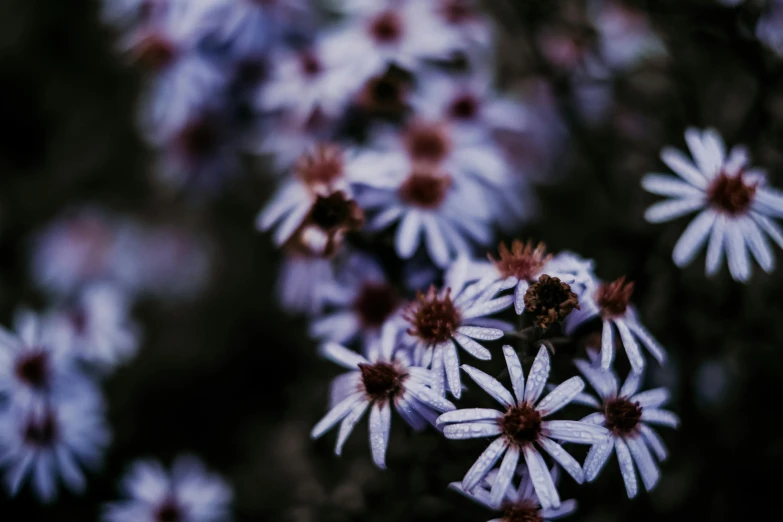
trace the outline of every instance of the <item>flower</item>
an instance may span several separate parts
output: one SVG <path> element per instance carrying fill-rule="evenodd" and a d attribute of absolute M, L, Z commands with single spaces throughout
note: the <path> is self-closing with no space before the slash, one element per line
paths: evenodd
<path fill-rule="evenodd" d="M 438 391 L 442 392 L 443 375 L 451 393 L 458 399 L 461 395 L 461 383 L 457 348 L 460 347 L 471 355 L 481 360 L 491 360 L 491 353 L 479 341 L 499 340 L 510 326 L 502 322 L 494 322 L 487 317 L 512 305 L 512 296 L 495 297 L 497 293 L 508 286 L 506 280 L 486 288 L 476 283 L 467 286 L 460 272 L 464 272 L 465 258 L 460 258 L 447 273 L 445 286 L 438 292 L 434 286 L 430 286 L 426 293 L 418 292 L 416 299 L 407 305 L 403 313 L 407 336 L 405 342 L 414 347 L 414 359 L 430 364 L 438 380 L 434 385 Z"/>
<path fill-rule="evenodd" d="M 649 192 L 674 198 L 651 205 L 644 215 L 649 222 L 659 223 L 699 210 L 699 214 L 689 225 L 676 244 L 673 253 L 673 261 L 682 268 L 693 260 L 701 246 L 709 239 L 706 261 L 706 273 L 711 276 L 720 269 L 723 254 L 725 250 L 731 276 L 738 281 L 747 281 L 751 273 L 748 249 L 764 270 L 770 272 L 774 266 L 774 258 L 764 234 L 768 235 L 783 249 L 783 230 L 771 218 L 783 218 L 783 193 L 767 186 L 763 170 L 748 167 L 748 153 L 744 147 L 734 147 L 727 156 L 724 142 L 713 128 L 701 132 L 690 127 L 684 136 L 696 162 L 696 166 L 678 150 L 666 147 L 661 151 L 661 158 L 682 180 L 659 174 L 647 174 L 642 180 L 642 186 Z"/>
<path fill-rule="evenodd" d="M 140 333 L 138 327 L 129 316 L 130 303 L 127 295 L 119 287 L 109 284 L 94 284 L 84 289 L 75 304 L 55 311 L 52 318 L 53 326 L 62 337 L 64 346 L 68 346 L 68 352 L 74 357 L 106 368 L 110 368 L 133 357 L 138 349 Z"/>
<path fill-rule="evenodd" d="M 443 414 L 437 420 L 447 438 L 458 439 L 497 437 L 470 468 L 461 482 L 465 491 L 472 491 L 502 456 L 499 472 L 490 492 L 489 503 L 494 506 L 499 505 L 505 496 L 518 465 L 520 455 L 523 455 L 537 496 L 543 509 L 562 507 L 559 495 L 542 457 L 534 444 L 539 445 L 580 484 L 584 477 L 580 464 L 553 439 L 584 444 L 603 442 L 608 436 L 608 430 L 598 425 L 575 421 L 543 420 L 569 403 L 585 388 L 582 379 L 575 376 L 562 383 L 539 402 L 550 372 L 550 360 L 548 350 L 542 345 L 532 366 L 526 383 L 519 358 L 510 346 L 504 345 L 503 350 L 516 398 L 498 381 L 482 371 L 467 365 L 462 366 L 463 370 L 483 389 L 503 406 L 504 410 L 473 408 L 457 410 Z"/>
<path fill-rule="evenodd" d="M 530 285 L 524 296 L 524 302 L 525 310 L 535 315 L 535 323 L 544 330 L 557 321 L 561 321 L 570 314 L 572 310 L 579 309 L 578 298 L 577 294 L 571 291 L 570 286 L 556 277 L 551 277 L 545 274 L 540 276 L 539 280 Z"/>
<path fill-rule="evenodd" d="M 430 24 L 438 28 L 440 38 L 448 43 L 447 48 L 450 53 L 459 52 L 474 55 L 478 51 L 488 51 L 492 43 L 492 26 L 489 18 L 481 12 L 477 2 L 473 0 L 434 0 L 426 2 L 412 2 L 411 7 L 414 11 L 416 18 L 431 18 Z"/>
<path fill-rule="evenodd" d="M 225 522 L 230 520 L 230 504 L 233 496 L 230 486 L 218 475 L 207 472 L 200 460 L 191 456 L 179 456 L 173 464 L 170 475 L 157 461 L 142 461 L 135 463 L 123 480 L 122 489 L 124 494 L 128 499 L 109 504 L 104 509 L 101 520 L 105 522 L 152 522 L 175 521 L 200 522 Z"/>
<path fill-rule="evenodd" d="M 595 479 L 615 449 L 629 499 L 637 494 L 637 486 L 634 463 L 639 470 L 645 489 L 649 491 L 655 486 L 659 478 L 659 472 L 650 450 L 662 461 L 667 457 L 667 450 L 657 433 L 649 427 L 648 423 L 676 428 L 679 423 L 678 417 L 669 411 L 658 409 L 670 399 L 667 390 L 660 388 L 639 392 L 642 374 L 630 373 L 619 392 L 615 372 L 602 370 L 583 360 L 574 360 L 577 367 L 598 394 L 600 402 L 588 395 L 583 402 L 600 410 L 586 417 L 582 421 L 606 427 L 611 433 L 610 438 L 593 446 L 590 450 L 584 465 L 586 480 L 591 481 Z"/>
<path fill-rule="evenodd" d="M 343 344 L 348 343 L 358 336 L 363 339 L 362 346 L 369 347 L 378 339 L 382 325 L 399 311 L 402 304 L 402 299 L 395 287 L 388 281 L 382 269 L 373 259 L 366 255 L 354 254 L 344 263 L 337 278 L 333 281 L 329 289 L 325 290 L 325 304 L 332 309 L 323 316 L 315 319 L 311 325 L 311 334 L 318 338 Z"/>
<path fill-rule="evenodd" d="M 635 285 L 631 282 L 626 282 L 625 277 L 621 277 L 610 283 L 591 284 L 580 301 L 581 309 L 569 315 L 566 320 L 566 333 L 570 335 L 578 326 L 595 317 L 600 317 L 602 322 L 601 365 L 602 369 L 609 369 L 614 357 L 614 328 L 618 331 L 633 371 L 638 373 L 645 367 L 645 361 L 639 348 L 637 338 L 659 363 L 663 363 L 666 357 L 664 349 L 638 320 L 635 308 L 629 303 Z"/>
<path fill-rule="evenodd" d="M 332 145 L 322 145 L 301 157 L 294 169 L 295 177 L 283 186 L 257 217 L 256 225 L 259 230 L 267 230 L 277 225 L 273 240 L 279 246 L 296 236 L 299 243 L 312 252 L 327 256 L 333 254 L 341 244 L 345 233 L 360 228 L 364 219 L 364 213 L 352 198 L 344 177 L 344 162 L 342 149 Z"/>
<path fill-rule="evenodd" d="M 396 330 L 388 326 L 383 333 L 377 349 L 366 358 L 336 343 L 328 343 L 321 346 L 322 355 L 352 371 L 337 378 L 341 384 L 336 393 L 333 385 L 333 393 L 339 401 L 316 425 L 311 432 L 311 438 L 318 438 L 341 421 L 335 453 L 340 456 L 345 441 L 366 411 L 370 408 L 370 444 L 374 463 L 380 468 L 386 468 L 385 458 L 389 437 L 392 405 L 406 422 L 416 429 L 420 429 L 428 422 L 434 422 L 437 413 L 455 409 L 453 404 L 430 389 L 432 381 L 438 379 L 430 371 L 411 362 L 404 351 L 394 350 Z"/>
<path fill-rule="evenodd" d="M 616 0 L 598 0 L 591 3 L 591 17 L 599 37 L 600 55 L 605 65 L 616 70 L 622 70 L 630 68 L 643 60 L 665 56 L 667 51 L 665 45 L 651 27 L 648 18 L 644 13 Z"/>
<path fill-rule="evenodd" d="M 491 489 L 497 479 L 498 470 L 493 470 L 475 487 L 470 491 L 466 491 L 459 482 L 454 482 L 449 485 L 450 488 L 488 508 L 501 511 L 503 516 L 488 522 L 545 522 L 571 515 L 576 509 L 576 500 L 570 500 L 562 501 L 559 508 L 541 509 L 539 501 L 533 488 L 533 482 L 529 473 L 524 468 L 518 488 L 514 488 L 512 480 L 499 506 L 491 504 Z M 551 472 L 553 483 L 557 483 L 557 469 L 553 468 Z"/>
<path fill-rule="evenodd" d="M 11 495 L 16 495 L 28 476 L 32 476 L 32 485 L 35 492 L 44 502 L 50 502 L 56 497 L 58 475 L 70 490 L 81 493 L 85 486 L 85 479 L 80 467 L 95 468 L 100 464 L 103 452 L 110 440 L 110 433 L 104 419 L 102 402 L 98 393 L 93 389 L 82 388 L 85 394 L 56 397 L 48 401 L 29 404 L 24 407 L 13 407 L 0 414 L 0 463 L 5 469 L 8 490 Z"/>

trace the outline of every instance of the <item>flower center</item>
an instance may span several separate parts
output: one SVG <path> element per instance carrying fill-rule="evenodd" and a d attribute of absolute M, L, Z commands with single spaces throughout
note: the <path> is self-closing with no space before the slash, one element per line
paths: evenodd
<path fill-rule="evenodd" d="M 316 147 L 315 151 L 303 155 L 297 162 L 295 169 L 296 174 L 307 184 L 313 186 L 324 185 L 329 186 L 343 176 L 344 169 L 343 153 L 341 148 L 334 145 L 324 144 Z"/>
<path fill-rule="evenodd" d="M 708 203 L 719 210 L 732 215 L 742 214 L 748 211 L 754 199 L 757 188 L 757 184 L 746 183 L 744 179 L 742 170 L 737 176 L 729 176 L 725 172 L 721 171 L 715 178 L 707 189 L 707 199 Z"/>
<path fill-rule="evenodd" d="M 138 42 L 132 51 L 138 61 L 145 69 L 155 72 L 160 71 L 172 63 L 176 55 L 176 49 L 173 43 L 165 37 L 155 34 L 150 34 Z"/>
<path fill-rule="evenodd" d="M 37 389 L 42 389 L 46 387 L 48 383 L 50 375 L 49 357 L 46 352 L 39 350 L 34 350 L 24 355 L 17 361 L 15 371 L 17 377 L 26 384 Z"/>
<path fill-rule="evenodd" d="M 478 100 L 470 94 L 463 94 L 454 99 L 451 104 L 448 112 L 453 118 L 463 120 L 471 120 L 477 115 L 479 106 Z"/>
<path fill-rule="evenodd" d="M 404 315 L 405 319 L 412 325 L 408 333 L 424 341 L 429 345 L 436 345 L 448 341 L 460 323 L 461 317 L 450 296 L 450 288 L 447 288 L 443 297 L 439 297 L 434 286 L 430 286 L 426 294 L 418 292 L 416 300 L 410 304 Z"/>
<path fill-rule="evenodd" d="M 408 128 L 404 137 L 406 147 L 411 157 L 415 161 L 420 161 L 432 163 L 437 163 L 444 159 L 449 153 L 451 148 L 450 140 L 445 128 L 439 124 L 427 124 L 417 123 Z"/>
<path fill-rule="evenodd" d="M 326 232 L 332 232 L 339 229 L 349 230 L 358 228 L 363 221 L 363 213 L 356 203 L 340 190 L 326 196 L 318 196 L 311 209 L 308 217 L 308 221 Z"/>
<path fill-rule="evenodd" d="M 219 142 L 218 133 L 212 121 L 208 118 L 202 117 L 189 122 L 180 132 L 179 137 L 179 142 L 186 155 L 193 158 L 204 158 L 214 153 L 217 148 Z"/>
<path fill-rule="evenodd" d="M 517 502 L 507 504 L 502 507 L 503 513 L 503 517 L 501 520 L 504 522 L 543 522 L 544 519 L 540 516 L 538 506 L 530 500 L 522 500 Z"/>
<path fill-rule="evenodd" d="M 541 434 L 542 424 L 541 414 L 533 408 L 527 401 L 520 406 L 516 406 L 509 408 L 505 415 L 499 419 L 499 425 L 503 433 L 510 443 L 522 446 L 535 442 Z"/>
<path fill-rule="evenodd" d="M 184 518 L 182 511 L 178 504 L 172 499 L 167 499 L 160 505 L 155 514 L 155 522 L 182 522 Z"/>
<path fill-rule="evenodd" d="M 400 187 L 399 192 L 400 198 L 405 202 L 411 205 L 426 209 L 432 209 L 439 208 L 444 201 L 452 184 L 452 178 L 448 175 L 429 170 L 417 169 L 410 173 Z"/>
<path fill-rule="evenodd" d="M 361 324 L 369 328 L 379 328 L 385 321 L 397 308 L 399 304 L 399 297 L 393 286 L 383 283 L 367 282 L 363 284 L 359 294 L 354 302 L 354 308 L 359 317 Z"/>
<path fill-rule="evenodd" d="M 602 283 L 596 292 L 595 297 L 596 302 L 601 311 L 601 315 L 605 318 L 624 316 L 635 286 L 633 282 L 625 283 L 625 277 L 623 276 L 610 283 Z"/>
<path fill-rule="evenodd" d="M 401 18 L 392 10 L 387 10 L 372 19 L 369 28 L 370 35 L 375 39 L 377 43 L 385 44 L 397 42 L 402 35 L 403 27 Z"/>
<path fill-rule="evenodd" d="M 489 258 L 503 277 L 516 277 L 520 280 L 533 281 L 536 276 L 547 262 L 551 260 L 552 256 L 546 253 L 546 248 L 543 242 L 538 243 L 534 248 L 532 241 L 525 243 L 519 240 L 514 240 L 511 245 L 511 251 L 504 243 L 500 243 L 498 250 L 499 250 L 500 260 L 495 260 L 490 254 Z"/>
<path fill-rule="evenodd" d="M 459 24 L 470 20 L 475 16 L 475 12 L 473 8 L 467 0 L 442 0 L 439 11 L 445 18 L 449 22 L 455 24 Z"/>
<path fill-rule="evenodd" d="M 525 309 L 534 315 L 536 323 L 544 330 L 552 324 L 563 319 L 574 309 L 579 309 L 578 296 L 571 290 L 569 285 L 558 278 L 544 274 L 539 277 L 538 281 L 530 285 L 524 297 Z"/>
<path fill-rule="evenodd" d="M 305 52 L 300 55 L 300 65 L 303 74 L 308 77 L 313 77 L 319 75 L 322 71 L 322 64 L 316 55 L 311 52 Z"/>
<path fill-rule="evenodd" d="M 58 434 L 58 428 L 56 420 L 51 412 L 47 412 L 42 419 L 36 419 L 30 418 L 25 426 L 23 436 L 24 440 L 27 444 L 39 447 L 51 447 L 57 438 Z"/>
<path fill-rule="evenodd" d="M 634 403 L 625 398 L 620 397 L 609 400 L 605 405 L 605 423 L 607 428 L 617 435 L 628 435 L 635 432 L 640 421 L 642 413 L 642 407 L 640 407 L 638 402 Z"/>
<path fill-rule="evenodd" d="M 407 379 L 408 375 L 400 370 L 393 364 L 386 362 L 378 362 L 373 364 L 359 364 L 363 386 L 366 393 L 372 400 L 385 402 L 392 400 L 404 390 L 403 382 Z"/>

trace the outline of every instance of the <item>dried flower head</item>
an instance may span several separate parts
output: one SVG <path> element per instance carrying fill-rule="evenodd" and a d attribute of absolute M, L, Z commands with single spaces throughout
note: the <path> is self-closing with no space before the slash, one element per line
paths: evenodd
<path fill-rule="evenodd" d="M 540 276 L 537 282 L 531 284 L 524 296 L 525 310 L 533 314 L 537 325 L 544 330 L 556 322 L 564 319 L 573 309 L 579 309 L 578 296 L 571 289 L 569 285 L 558 278 L 544 274 Z"/>

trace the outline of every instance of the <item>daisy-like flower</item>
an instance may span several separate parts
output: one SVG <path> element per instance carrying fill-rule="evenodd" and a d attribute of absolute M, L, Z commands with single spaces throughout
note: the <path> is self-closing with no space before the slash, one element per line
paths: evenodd
<path fill-rule="evenodd" d="M 381 267 L 371 258 L 365 255 L 353 254 L 341 268 L 338 276 L 325 291 L 326 297 L 326 304 L 330 309 L 324 316 L 317 318 L 312 322 L 310 330 L 312 335 L 322 340 L 345 344 L 358 337 L 362 337 L 362 346 L 369 347 L 377 341 L 383 325 L 401 309 L 402 299 L 395 287 L 387 279 Z"/>
<path fill-rule="evenodd" d="M 338 146 L 322 145 L 302 157 L 294 169 L 294 178 L 285 184 L 258 216 L 256 225 L 259 230 L 267 230 L 277 225 L 274 235 L 275 244 L 282 245 L 296 235 L 299 243 L 314 253 L 329 256 L 341 245 L 345 233 L 360 228 L 364 220 L 364 213 L 352 198 L 344 174 L 344 163 L 343 152 Z"/>
<path fill-rule="evenodd" d="M 370 435 L 370 444 L 373 460 L 379 468 L 386 468 L 385 459 L 389 438 L 392 404 L 404 420 L 415 429 L 422 429 L 427 422 L 434 423 L 437 413 L 453 410 L 454 405 L 429 388 L 436 377 L 428 370 L 411 362 L 405 351 L 395 349 L 397 333 L 393 327 L 386 327 L 378 347 L 366 358 L 336 343 L 328 343 L 322 346 L 321 353 L 334 362 L 352 371 L 338 377 L 339 383 L 337 390 L 333 384 L 332 391 L 339 400 L 311 431 L 311 438 L 318 438 L 340 421 L 340 427 L 335 452 L 339 456 L 344 444 L 358 421 L 370 409 L 369 431 Z"/>
<path fill-rule="evenodd" d="M 462 389 L 457 348 L 460 347 L 472 356 L 481 360 L 491 360 L 491 352 L 479 342 L 500 339 L 508 326 L 500 322 L 495 323 L 488 317 L 511 306 L 513 296 L 496 297 L 497 292 L 509 286 L 506 280 L 487 288 L 476 283 L 468 285 L 460 276 L 462 261 L 458 260 L 446 276 L 446 285 L 438 292 L 434 286 L 430 286 L 426 293 L 419 292 L 414 300 L 408 304 L 403 313 L 404 321 L 401 325 L 406 328 L 407 338 L 405 342 L 413 346 L 415 359 L 431 366 L 437 379 L 434 385 L 438 392 L 442 392 L 443 376 L 453 397 L 460 398 Z"/>
<path fill-rule="evenodd" d="M 581 421 L 606 427 L 612 433 L 610 438 L 593 446 L 590 450 L 584 465 L 586 481 L 594 481 L 615 449 L 628 496 L 632 498 L 638 493 L 634 462 L 646 490 L 650 491 L 658 482 L 659 472 L 652 453 L 660 460 L 666 459 L 667 451 L 660 437 L 648 424 L 659 425 L 675 428 L 679 425 L 679 417 L 668 411 L 660 409 L 669 399 L 669 394 L 663 387 L 639 392 L 642 374 L 631 373 L 618 392 L 618 381 L 614 372 L 602 370 L 583 360 L 574 360 L 577 367 L 598 394 L 600 401 L 587 394 L 582 394 L 578 401 L 600 410 L 588 416 Z"/>
<path fill-rule="evenodd" d="M 55 312 L 52 318 L 53 326 L 62 337 L 62 341 L 72 356 L 104 368 L 111 368 L 133 357 L 138 349 L 140 333 L 139 328 L 129 317 L 130 304 L 128 295 L 115 285 L 107 284 L 95 284 L 84 289 L 75 303 Z"/>
<path fill-rule="evenodd" d="M 48 503 L 56 498 L 58 477 L 62 479 L 66 487 L 75 492 L 84 491 L 85 480 L 81 467 L 96 469 L 101 461 L 103 453 L 110 440 L 110 433 L 105 422 L 100 396 L 95 389 L 83 390 L 88 394 L 36 403 L 20 408 L 12 407 L 0 416 L 0 466 L 5 468 L 6 484 L 11 495 L 16 495 L 27 478 L 31 477 L 32 487 L 39 498 Z"/>
<path fill-rule="evenodd" d="M 450 483 L 449 487 L 489 509 L 502 511 L 502 516 L 487 522 L 546 522 L 568 516 L 576 510 L 576 500 L 570 500 L 562 501 L 559 508 L 542 509 L 535 492 L 530 474 L 523 468 L 522 477 L 518 487 L 514 487 L 512 480 L 499 506 L 491 504 L 491 489 L 498 477 L 498 470 L 493 470 L 475 487 L 470 491 L 466 491 L 459 482 Z M 551 473 L 553 483 L 557 483 L 557 473 L 555 467 Z"/>
<path fill-rule="evenodd" d="M 579 326 L 585 322 L 599 316 L 602 322 L 601 353 L 601 367 L 607 371 L 611 365 L 614 357 L 615 339 L 615 328 L 618 332 L 627 356 L 634 372 L 641 372 L 645 365 L 645 361 L 639 346 L 639 341 L 660 364 L 667 358 L 664 349 L 638 320 L 636 310 L 630 303 L 634 285 L 631 281 L 627 283 L 624 276 L 610 283 L 591 284 L 580 299 L 580 308 L 566 318 L 566 333 L 570 335 Z"/>
<path fill-rule="evenodd" d="M 519 358 L 512 348 L 506 344 L 503 350 L 512 383 L 514 396 L 498 381 L 484 372 L 467 365 L 461 366 L 476 383 L 503 406 L 503 410 L 473 408 L 457 410 L 443 414 L 437 420 L 447 438 L 458 439 L 497 437 L 470 468 L 461 483 L 464 490 L 471 491 L 477 486 L 495 464 L 503 457 L 498 474 L 490 492 L 489 503 L 494 506 L 500 505 L 509 488 L 522 455 L 541 507 L 547 509 L 562 507 L 560 497 L 542 456 L 536 447 L 536 443 L 557 462 L 580 484 L 585 475 L 578 462 L 553 439 L 583 444 L 603 443 L 609 435 L 606 429 L 595 424 L 573 421 L 543 420 L 569 403 L 585 388 L 582 379 L 575 376 L 562 383 L 539 402 L 550 372 L 550 358 L 546 348 L 541 346 L 526 381 Z"/>
<path fill-rule="evenodd" d="M 735 147 L 727 153 L 723 140 L 714 129 L 709 129 L 702 132 L 691 128 L 686 131 L 685 138 L 695 161 L 695 165 L 680 151 L 667 147 L 662 150 L 661 158 L 681 179 L 659 174 L 647 174 L 642 180 L 642 186 L 651 193 L 674 198 L 651 205 L 644 216 L 651 223 L 663 222 L 700 210 L 699 215 L 690 223 L 674 247 L 673 258 L 676 265 L 682 267 L 690 263 L 707 240 L 706 273 L 711 276 L 720 269 L 724 250 L 732 277 L 738 281 L 747 281 L 751 273 L 748 249 L 764 271 L 770 272 L 774 267 L 774 256 L 765 234 L 783 249 L 783 231 L 777 223 L 770 218 L 783 218 L 783 193 L 767 186 L 764 171 L 749 167 L 748 151 L 743 147 Z"/>
<path fill-rule="evenodd" d="M 122 492 L 128 499 L 109 504 L 105 507 L 101 520 L 105 522 L 162 522 L 166 521 L 187 522 L 226 522 L 231 519 L 230 511 L 233 494 L 231 488 L 220 476 L 208 472 L 200 460 L 191 456 L 180 456 L 174 463 L 170 474 L 157 461 L 142 461 L 135 463 L 122 482 Z"/>

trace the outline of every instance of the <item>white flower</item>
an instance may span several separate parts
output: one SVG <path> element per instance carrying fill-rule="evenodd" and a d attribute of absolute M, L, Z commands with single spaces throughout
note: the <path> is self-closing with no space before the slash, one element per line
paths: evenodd
<path fill-rule="evenodd" d="M 56 497 L 58 476 L 71 491 L 80 492 L 85 489 L 85 479 L 80 467 L 95 468 L 100 464 L 103 452 L 110 440 L 110 433 L 105 422 L 100 396 L 95 390 L 83 388 L 85 395 L 72 395 L 67 398 L 61 396 L 54 399 L 21 407 L 13 407 L 0 415 L 0 465 L 5 468 L 6 483 L 11 495 L 16 495 L 27 477 L 31 476 L 32 486 L 39 498 L 47 503 Z"/>
<path fill-rule="evenodd" d="M 462 389 L 457 348 L 460 347 L 471 355 L 481 360 L 491 360 L 491 352 L 478 341 L 496 340 L 503 337 L 505 329 L 511 329 L 509 324 L 486 317 L 512 306 L 513 296 L 495 297 L 498 292 L 509 287 L 510 281 L 501 281 L 488 287 L 476 284 L 466 285 L 465 257 L 457 260 L 447 274 L 444 287 L 438 291 L 431 285 L 426 293 L 419 292 L 415 300 L 408 304 L 403 314 L 405 321 L 402 326 L 407 328 L 405 343 L 414 346 L 414 360 L 431 367 L 438 380 L 432 384 L 440 394 L 445 379 L 451 393 L 458 399 L 461 395 Z"/>
<path fill-rule="evenodd" d="M 135 355 L 139 345 L 140 332 L 138 327 L 130 317 L 130 307 L 129 296 L 118 287 L 110 284 L 94 284 L 84 289 L 74 304 L 54 312 L 52 319 L 53 326 L 62 337 L 63 344 L 68 347 L 68 352 L 75 358 L 106 368 L 111 368 L 127 360 Z"/>
<path fill-rule="evenodd" d="M 627 356 L 634 372 L 639 373 L 646 365 L 639 346 L 639 341 L 660 364 L 667 358 L 664 349 L 638 320 L 635 308 L 629 303 L 635 285 L 631 282 L 626 283 L 624 276 L 610 283 L 591 283 L 580 298 L 580 309 L 571 313 L 566 319 L 566 333 L 570 335 L 583 323 L 596 317 L 600 317 L 602 324 L 601 367 L 608 371 L 614 358 L 615 336 L 615 328 L 618 332 Z"/>
<path fill-rule="evenodd" d="M 498 506 L 506 494 L 522 455 L 537 496 L 543 509 L 561 508 L 560 498 L 547 467 L 535 444 L 539 445 L 580 484 L 585 476 L 579 463 L 553 439 L 583 444 L 603 443 L 609 435 L 606 429 L 597 425 L 576 421 L 543 420 L 569 403 L 584 389 L 584 382 L 577 376 L 568 379 L 539 401 L 550 372 L 550 358 L 546 348 L 541 346 L 526 381 L 519 358 L 512 348 L 506 345 L 503 350 L 511 380 L 514 396 L 498 381 L 482 371 L 467 365 L 461 366 L 477 384 L 503 406 L 503 410 L 476 408 L 463 409 L 443 414 L 437 420 L 447 438 L 458 439 L 497 437 L 481 455 L 462 480 L 462 487 L 467 491 L 472 491 L 503 456 L 498 475 L 490 492 L 489 505 Z"/>
<path fill-rule="evenodd" d="M 686 131 L 685 138 L 695 162 L 695 166 L 681 151 L 667 147 L 662 150 L 661 158 L 681 179 L 659 174 L 646 174 L 641 185 L 650 192 L 673 198 L 653 204 L 644 215 L 649 222 L 658 223 L 700 210 L 699 215 L 691 222 L 675 246 L 672 256 L 675 264 L 681 267 L 690 263 L 707 240 L 706 274 L 712 275 L 720 269 L 724 250 L 732 277 L 738 281 L 747 281 L 751 273 L 748 249 L 764 270 L 770 272 L 774 267 L 774 257 L 765 234 L 772 238 L 774 242 L 783 248 L 783 232 L 777 223 L 770 218 L 783 218 L 783 193 L 766 185 L 766 179 L 763 170 L 748 167 L 748 153 L 744 147 L 734 147 L 728 154 L 723 141 L 713 128 L 702 132 L 691 128 Z"/>
<path fill-rule="evenodd" d="M 106 506 L 101 519 L 104 522 L 159 522 L 165 520 L 195 522 L 225 522 L 230 520 L 230 506 L 233 494 L 229 485 L 220 476 L 207 472 L 199 459 L 189 456 L 181 456 L 174 462 L 170 475 L 157 461 L 142 461 L 135 463 L 123 481 L 122 486 L 123 493 L 129 498 Z"/>
<path fill-rule="evenodd" d="M 532 479 L 527 469 L 523 469 L 519 487 L 514 487 L 512 480 L 499 506 L 491 504 L 491 490 L 498 476 L 498 470 L 493 470 L 475 487 L 470 491 L 466 491 L 459 482 L 450 483 L 449 487 L 480 504 L 492 510 L 499 510 L 504 514 L 500 518 L 496 518 L 488 522 L 546 522 L 568 516 L 576 510 L 576 500 L 570 500 L 562 501 L 559 508 L 542 509 L 534 488 Z M 551 472 L 553 483 L 557 484 L 557 469 L 553 468 Z"/>
<path fill-rule="evenodd" d="M 383 333 L 378 347 L 366 358 L 336 343 L 328 343 L 322 346 L 321 352 L 325 357 L 352 371 L 336 378 L 332 388 L 333 400 L 339 400 L 311 431 L 311 438 L 317 438 L 341 421 L 335 452 L 340 456 L 345 441 L 366 411 L 370 409 L 370 444 L 374 463 L 380 468 L 385 468 L 385 458 L 389 437 L 392 405 L 406 422 L 416 429 L 422 429 L 427 422 L 434 423 L 437 413 L 455 409 L 454 405 L 428 387 L 437 378 L 428 370 L 412 363 L 403 351 L 395 351 L 397 332 L 393 327 L 386 327 Z"/>
<path fill-rule="evenodd" d="M 313 320 L 310 330 L 312 335 L 322 340 L 345 344 L 358 337 L 362 337 L 362 346 L 367 348 L 377 341 L 382 325 L 393 316 L 398 314 L 402 304 L 402 299 L 396 289 L 387 279 L 381 267 L 371 258 L 365 255 L 355 254 L 346 260 L 335 280 L 325 283 L 329 287 L 324 289 L 326 298 L 325 303 L 330 309 L 324 315 Z"/>
<path fill-rule="evenodd" d="M 659 478 L 659 471 L 650 449 L 660 461 L 667 457 L 667 451 L 659 435 L 647 425 L 654 424 L 676 428 L 680 422 L 677 416 L 668 411 L 660 409 L 670 398 L 666 389 L 660 388 L 639 392 L 642 375 L 631 372 L 618 393 L 618 381 L 614 372 L 603 370 L 583 360 L 574 360 L 577 367 L 599 395 L 600 402 L 589 395 L 582 394 L 577 401 L 600 410 L 588 416 L 582 421 L 606 427 L 612 433 L 610 438 L 593 446 L 588 454 L 584 467 L 586 480 L 591 481 L 595 479 L 615 449 L 628 496 L 632 499 L 637 493 L 637 484 L 634 463 L 638 469 L 646 490 L 652 490 Z"/>

